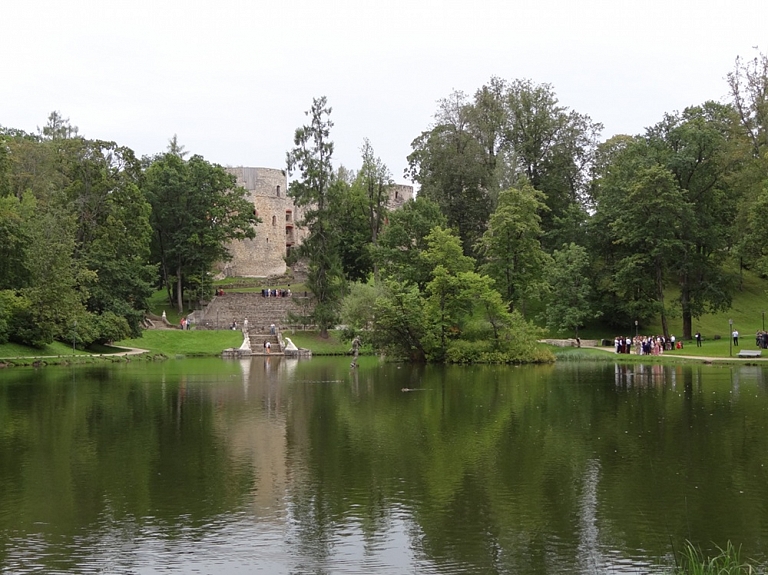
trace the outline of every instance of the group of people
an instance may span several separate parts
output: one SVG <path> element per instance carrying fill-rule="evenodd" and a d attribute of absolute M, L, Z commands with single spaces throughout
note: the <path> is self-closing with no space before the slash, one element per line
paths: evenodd
<path fill-rule="evenodd" d="M 768 331 L 759 330 L 756 334 L 756 346 L 762 349 L 768 349 Z"/>
<path fill-rule="evenodd" d="M 635 355 L 660 355 L 665 351 L 669 351 L 675 349 L 682 349 L 683 345 L 682 341 L 678 341 L 674 335 L 670 335 L 668 338 L 662 335 L 654 336 L 644 336 L 638 335 L 633 338 L 622 336 L 617 336 L 614 341 L 615 350 L 617 354 L 623 353 L 627 354 L 631 353 L 634 348 Z"/>
<path fill-rule="evenodd" d="M 180 328 L 183 330 L 187 330 L 191 329 L 191 324 L 187 317 L 182 317 L 180 321 Z"/>
<path fill-rule="evenodd" d="M 289 287 L 288 289 L 262 289 L 261 292 L 262 297 L 268 298 L 271 297 L 291 297 L 292 293 Z"/>

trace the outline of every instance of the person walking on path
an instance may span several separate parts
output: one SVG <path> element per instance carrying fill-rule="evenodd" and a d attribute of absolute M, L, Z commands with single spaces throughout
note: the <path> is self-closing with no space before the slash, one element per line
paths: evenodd
<path fill-rule="evenodd" d="M 734 347 L 735 346 L 738 347 L 738 341 L 739 333 L 735 328 L 732 334 Z"/>
<path fill-rule="evenodd" d="M 275 331 L 276 327 L 274 323 L 273 322 L 270 326 L 270 333 L 271 335 L 275 335 Z"/>
<path fill-rule="evenodd" d="M 701 347 L 701 339 L 702 341 L 701 335 L 699 331 L 698 330 L 695 334 L 695 338 L 697 346 L 697 347 Z"/>

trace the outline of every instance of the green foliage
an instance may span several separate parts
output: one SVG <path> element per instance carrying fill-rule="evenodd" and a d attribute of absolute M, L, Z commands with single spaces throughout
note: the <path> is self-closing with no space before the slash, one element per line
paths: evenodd
<path fill-rule="evenodd" d="M 588 215 L 584 205 L 589 184 L 589 171 L 601 126 L 588 117 L 560 105 L 551 85 L 534 83 L 529 80 L 506 81 L 494 77 L 480 88 L 471 100 L 461 91 L 440 102 L 434 127 L 413 141 L 407 174 L 421 185 L 420 193 L 437 202 L 451 226 L 458 230 L 465 253 L 469 254 L 486 229 L 486 225 L 502 187 L 512 187 L 521 178 L 526 178 L 534 188 L 542 193 L 547 209 L 540 212 L 544 243 L 549 247 L 581 239 L 582 226 Z"/>
<path fill-rule="evenodd" d="M 16 289 L 28 285 L 30 278 L 30 272 L 26 256 L 27 248 L 31 242 L 29 224 L 31 218 L 34 211 L 34 199 L 29 193 L 21 200 L 13 196 L 0 197 L 0 289 Z"/>
<path fill-rule="evenodd" d="M 431 269 L 421 255 L 427 248 L 427 238 L 431 230 L 436 227 L 447 228 L 447 220 L 442 214 L 438 204 L 420 195 L 416 198 L 408 201 L 398 210 L 391 213 L 380 237 L 378 246 L 374 246 L 374 260 L 387 276 L 397 281 L 413 283 L 423 290 L 429 280 Z"/>
<path fill-rule="evenodd" d="M 349 286 L 349 291 L 342 301 L 340 314 L 341 322 L 354 330 L 367 330 L 372 327 L 374 320 L 374 307 L 380 291 L 372 284 L 354 283 Z"/>
<path fill-rule="evenodd" d="M 339 176 L 334 182 L 330 189 L 329 212 L 333 214 L 329 219 L 329 223 L 332 227 L 331 236 L 336 238 L 335 248 L 338 252 L 344 275 L 348 281 L 363 281 L 373 272 L 373 263 L 371 257 L 371 233 L 366 215 L 368 210 L 366 197 L 362 188 L 354 184 L 350 185 Z"/>
<path fill-rule="evenodd" d="M 132 335 L 132 330 L 125 318 L 112 312 L 107 311 L 96 317 L 96 329 L 98 334 L 94 340 L 95 343 L 106 344 L 125 339 Z"/>
<path fill-rule="evenodd" d="M 741 559 L 740 550 L 728 541 L 725 548 L 718 548 L 719 553 L 711 557 L 707 557 L 702 550 L 688 540 L 679 555 L 679 566 L 674 570 L 675 575 L 734 575 L 751 574 L 756 572 L 756 568 Z"/>
<path fill-rule="evenodd" d="M 300 176 L 289 184 L 289 192 L 297 206 L 305 207 L 304 218 L 300 224 L 309 230 L 309 236 L 299 248 L 299 254 L 309 260 L 307 286 L 315 296 L 314 320 L 325 336 L 338 317 L 338 306 L 346 287 L 340 253 L 338 228 L 334 223 L 333 197 L 339 195 L 345 182 L 335 179 L 331 161 L 333 145 L 329 138 L 333 124 L 329 118 L 331 111 L 324 96 L 315 100 L 308 114 L 311 124 L 295 129 L 294 148 L 287 153 L 287 167 L 289 172 L 298 171 Z"/>
<path fill-rule="evenodd" d="M 436 202 L 440 207 L 450 226 L 458 230 L 465 254 L 470 254 L 474 245 L 481 235 L 492 208 L 491 178 L 493 174 L 487 165 L 486 151 L 472 132 L 470 125 L 470 106 L 464 93 L 455 91 L 450 97 L 440 101 L 435 127 L 423 133 L 411 143 L 413 151 L 408 157 L 408 175 L 421 186 L 419 195 Z"/>
<path fill-rule="evenodd" d="M 145 172 L 142 189 L 152 207 L 150 222 L 153 230 L 153 258 L 159 265 L 164 284 L 170 295 L 175 292 L 175 305 L 180 314 L 183 309 L 184 291 L 188 286 L 188 276 L 208 273 L 215 262 L 229 260 L 228 241 L 255 237 L 253 224 L 258 222 L 244 188 L 236 186 L 236 179 L 221 166 L 207 162 L 200 156 L 194 155 L 188 161 L 179 155 L 178 144 L 172 142 L 176 149 L 155 158 Z"/>
<path fill-rule="evenodd" d="M 764 277 L 768 277 L 768 243 L 766 239 L 765 223 L 768 219 L 768 180 L 766 184 L 752 203 L 747 214 L 739 251 L 741 255 L 745 256 L 754 271 Z"/>
<path fill-rule="evenodd" d="M 436 226 L 426 238 L 428 248 L 421 258 L 431 269 L 430 280 L 422 291 L 414 284 L 389 280 L 374 306 L 372 333 L 375 347 L 394 355 L 422 361 L 441 362 L 498 362 L 543 361 L 552 357 L 536 353 L 536 340 L 539 335 L 538 330 L 523 320 L 519 314 L 509 312 L 501 296 L 494 288 L 492 278 L 473 272 L 474 261 L 462 253 L 460 238 L 448 231 Z"/>
<path fill-rule="evenodd" d="M 553 253 L 553 263 L 547 270 L 547 278 L 549 285 L 549 291 L 544 318 L 549 329 L 559 331 L 573 331 L 578 338 L 578 329 L 588 320 L 598 316 L 599 312 L 594 309 L 591 299 L 592 289 L 588 278 L 589 256 L 585 248 L 572 243 Z"/>
<path fill-rule="evenodd" d="M 527 181 L 523 180 L 519 186 L 500 193 L 497 208 L 490 218 L 487 231 L 483 235 L 479 248 L 485 262 L 481 269 L 496 281 L 511 309 L 523 305 L 526 298 L 538 298 L 545 289 L 543 282 L 543 271 L 550 259 L 541 246 L 541 213 L 548 209 L 544 203 L 545 196 L 533 188 Z"/>
<path fill-rule="evenodd" d="M 372 146 L 366 138 L 361 149 L 363 162 L 353 185 L 353 189 L 359 189 L 364 200 L 364 210 L 370 234 L 370 246 L 373 251 L 378 244 L 380 235 L 387 218 L 390 189 L 394 183 L 390 171 L 380 158 L 376 157 Z M 378 268 L 374 265 L 374 274 L 378 280 Z"/>

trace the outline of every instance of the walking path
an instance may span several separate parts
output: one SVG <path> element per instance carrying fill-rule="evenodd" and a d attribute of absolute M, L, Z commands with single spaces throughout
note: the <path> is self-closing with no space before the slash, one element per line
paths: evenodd
<path fill-rule="evenodd" d="M 717 357 L 709 356 L 687 355 L 683 355 L 675 353 L 666 353 L 661 356 L 648 356 L 651 357 L 668 357 L 695 360 L 700 360 L 705 362 L 722 361 L 750 362 L 757 361 L 763 362 L 768 361 L 768 357 L 763 356 L 759 357 L 742 358 L 734 356 L 732 357 Z M 619 356 L 626 354 L 616 354 L 614 347 L 582 345 L 583 348 L 595 349 Z M 637 356 L 634 351 L 629 355 Z"/>
<path fill-rule="evenodd" d="M 79 357 L 118 357 L 135 355 L 139 355 L 150 352 L 149 350 L 138 348 L 130 348 L 114 346 L 116 349 L 120 349 L 124 351 L 112 353 L 91 354 L 83 353 L 72 355 L 65 354 L 59 355 L 47 355 L 15 356 L 0 357 L 0 364 L 3 360 L 22 359 L 49 359 L 56 358 Z"/>

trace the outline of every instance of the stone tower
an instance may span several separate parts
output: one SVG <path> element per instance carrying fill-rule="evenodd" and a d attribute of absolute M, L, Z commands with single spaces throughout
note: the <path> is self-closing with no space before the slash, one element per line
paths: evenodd
<path fill-rule="evenodd" d="M 291 249 L 301 244 L 308 232 L 295 224 L 303 218 L 303 209 L 296 207 L 287 193 L 287 176 L 284 170 L 269 168 L 235 167 L 226 170 L 237 178 L 237 185 L 244 187 L 248 192 L 256 214 L 262 221 L 255 226 L 256 238 L 232 242 L 228 247 L 233 259 L 218 265 L 219 277 L 270 277 L 284 274 L 287 268 L 285 260 Z M 398 209 L 407 201 L 413 198 L 413 186 L 395 185 L 391 189 L 387 207 L 391 210 Z"/>
<path fill-rule="evenodd" d="M 284 274 L 286 270 L 285 258 L 293 247 L 301 243 L 307 233 L 297 227 L 296 222 L 301 220 L 301 210 L 295 207 L 292 200 L 287 194 L 287 177 L 284 170 L 268 168 L 237 167 L 226 169 L 236 177 L 238 185 L 244 187 L 249 193 L 249 198 L 253 204 L 255 213 L 262 221 L 255 226 L 256 238 L 233 242 L 228 246 L 232 257 L 231 261 L 219 264 L 220 273 L 227 277 L 266 277 Z"/>

